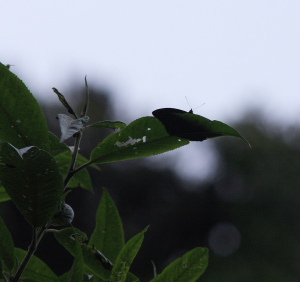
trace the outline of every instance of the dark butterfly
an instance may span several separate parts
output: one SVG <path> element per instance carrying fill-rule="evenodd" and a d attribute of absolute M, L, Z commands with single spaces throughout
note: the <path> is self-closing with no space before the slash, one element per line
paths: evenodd
<path fill-rule="evenodd" d="M 188 112 L 181 110 L 173 108 L 161 108 L 163 109 L 158 109 L 152 112 L 153 116 L 157 118 L 164 126 L 166 130 L 171 136 L 175 136 L 187 139 L 191 141 L 202 141 L 211 138 L 223 136 L 232 136 L 239 137 L 244 139 L 236 130 L 229 126 L 219 121 L 214 120 L 212 121 L 206 118 L 199 115 L 193 114 L 192 109 Z"/>

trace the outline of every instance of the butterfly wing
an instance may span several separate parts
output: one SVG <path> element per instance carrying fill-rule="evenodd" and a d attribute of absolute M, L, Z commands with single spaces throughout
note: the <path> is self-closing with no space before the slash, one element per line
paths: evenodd
<path fill-rule="evenodd" d="M 198 115 L 193 114 L 192 111 L 188 112 L 182 110 L 171 108 L 164 108 L 153 111 L 152 115 L 161 121 L 165 127 L 167 132 L 171 135 L 176 136 L 187 139 L 191 141 L 202 141 L 208 138 L 208 129 L 210 120 Z M 202 120 L 199 123 L 199 117 Z"/>

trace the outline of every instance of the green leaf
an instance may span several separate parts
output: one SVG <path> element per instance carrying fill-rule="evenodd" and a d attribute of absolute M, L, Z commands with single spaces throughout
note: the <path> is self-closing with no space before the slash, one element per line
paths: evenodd
<path fill-rule="evenodd" d="M 48 131 L 45 117 L 37 101 L 30 92 L 22 81 L 15 75 L 9 71 L 7 67 L 0 63 L 0 136 L 0 140 L 9 142 L 18 148 L 23 148 L 29 146 L 35 146 L 48 151 Z"/>
<path fill-rule="evenodd" d="M 0 262 L 1 260 L 10 272 L 13 269 L 15 260 L 14 255 L 14 243 L 11 235 L 4 222 L 2 218 L 0 216 Z"/>
<path fill-rule="evenodd" d="M 106 138 L 91 152 L 90 163 L 105 163 L 124 160 L 139 158 L 158 154 L 175 149 L 188 144 L 190 142 L 185 139 L 181 139 L 177 137 L 170 136 L 166 131 L 163 125 L 155 117 L 144 117 L 134 121 L 122 130 L 111 135 Z"/>
<path fill-rule="evenodd" d="M 52 90 L 53 88 L 53 90 L 57 95 L 61 103 L 63 104 L 70 114 L 74 115 L 75 118 L 77 118 L 77 115 L 76 114 L 65 98 L 63 94 L 60 93 L 57 89 L 53 87 Z"/>
<path fill-rule="evenodd" d="M 100 122 L 96 122 L 85 127 L 103 127 L 113 129 L 115 130 L 120 128 L 121 129 L 126 127 L 126 124 L 120 121 L 98 121 Z"/>
<path fill-rule="evenodd" d="M 8 194 L 6 192 L 3 186 L 1 186 L 0 189 L 0 202 L 4 202 L 10 200 L 10 198 Z"/>
<path fill-rule="evenodd" d="M 84 263 L 82 251 L 80 242 L 77 236 L 75 236 L 75 242 L 76 246 L 75 251 L 75 257 L 74 261 L 70 274 L 68 282 L 82 282 L 83 276 L 84 267 Z M 75 230 L 74 228 L 74 232 L 75 234 Z"/>
<path fill-rule="evenodd" d="M 87 269 L 98 277 L 104 280 L 108 279 L 110 274 L 110 270 L 105 268 L 106 266 L 101 259 L 100 260 L 97 254 L 97 250 L 94 247 L 86 245 L 87 244 L 82 243 L 81 246 L 84 262 Z M 55 237 L 59 243 L 65 247 L 69 251 L 71 255 L 76 256 L 76 246 L 74 230 L 73 228 L 66 228 L 54 233 Z M 76 234 L 81 234 L 83 241 L 86 240 L 86 235 L 82 232 L 76 228 Z"/>
<path fill-rule="evenodd" d="M 30 147 L 18 150 L 8 143 L 4 143 L 0 145 L 0 179 L 7 192 L 17 207 L 21 212 L 29 223 L 35 227 L 39 227 L 47 223 L 51 218 L 58 208 L 63 191 L 63 181 L 54 158 L 47 152 L 36 147 Z"/>
<path fill-rule="evenodd" d="M 115 262 L 118 255 L 125 243 L 123 227 L 121 219 L 116 206 L 115 205 L 107 190 L 105 189 L 99 206 L 97 211 L 96 224 L 95 230 L 91 236 L 90 240 L 89 245 L 94 246 L 113 262 Z"/>
<path fill-rule="evenodd" d="M 147 231 L 148 227 L 141 232 L 136 235 L 128 241 L 122 249 L 118 256 L 115 264 L 112 270 L 112 272 L 110 276 L 110 281 L 113 282 L 125 282 L 131 265 L 141 246 L 144 238 L 144 233 Z"/>
<path fill-rule="evenodd" d="M 41 260 L 37 257 L 36 256 L 32 256 L 30 260 L 21 277 L 22 280 L 43 282 L 57 282 L 58 277 L 54 274 L 52 270 Z M 20 264 L 23 260 L 27 253 L 28 252 L 21 249 L 15 248 L 15 255 L 19 263 Z"/>
<path fill-rule="evenodd" d="M 163 272 L 149 282 L 193 282 L 197 280 L 204 272 L 207 267 L 208 263 L 208 250 L 205 248 L 195 248 L 173 262 L 163 270 Z"/>

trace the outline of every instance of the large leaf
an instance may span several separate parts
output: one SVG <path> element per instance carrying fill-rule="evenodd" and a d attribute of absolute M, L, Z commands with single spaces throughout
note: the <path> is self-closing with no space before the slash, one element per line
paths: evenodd
<path fill-rule="evenodd" d="M 13 270 L 15 258 L 14 255 L 14 243 L 10 233 L 5 224 L 2 218 L 0 216 L 0 262 L 2 261 L 9 271 Z"/>
<path fill-rule="evenodd" d="M 36 147 L 30 147 L 19 150 L 8 143 L 4 143 L 0 145 L 0 179 L 7 192 L 13 201 L 29 223 L 36 227 L 42 226 L 49 221 L 58 208 L 63 191 L 63 181 L 54 158 L 47 152 Z"/>
<path fill-rule="evenodd" d="M 165 282 L 169 281 L 176 282 L 193 282 L 197 280 L 204 272 L 207 267 L 208 263 L 208 250 L 205 248 L 195 248 L 173 262 L 163 270 L 163 272 L 149 282 Z"/>
<path fill-rule="evenodd" d="M 18 148 L 23 148 L 29 146 L 35 146 L 48 151 L 48 131 L 45 117 L 37 101 L 30 92 L 22 81 L 15 75 L 9 71 L 7 67 L 0 63 L 0 140 L 9 142 Z"/>
<path fill-rule="evenodd" d="M 117 260 L 112 270 L 111 276 L 110 277 L 110 281 L 113 282 L 125 282 L 131 265 L 139 250 L 142 244 L 144 237 L 144 233 L 147 231 L 148 227 L 141 232 L 136 235 L 128 241 L 122 249 L 117 258 Z"/>
<path fill-rule="evenodd" d="M 96 226 L 94 231 L 90 239 L 89 245 L 94 246 L 109 258 L 113 262 L 115 262 L 118 255 L 124 245 L 125 240 L 122 222 L 117 209 L 114 203 L 107 190 L 105 188 L 97 213 L 96 222 Z"/>
<path fill-rule="evenodd" d="M 130 159 L 145 157 L 158 154 L 175 149 L 188 144 L 188 140 L 172 136 L 167 133 L 163 125 L 155 117 L 143 117 L 132 122 L 128 126 L 104 139 L 91 153 L 90 162 L 93 163 L 105 163 Z"/>
<path fill-rule="evenodd" d="M 57 277 L 49 267 L 41 260 L 37 257 L 36 256 L 32 256 L 30 260 L 21 277 L 23 282 L 24 281 L 28 281 L 47 282 L 58 282 Z M 19 263 L 20 264 L 23 260 L 27 253 L 28 252 L 21 249 L 15 248 L 15 255 Z"/>

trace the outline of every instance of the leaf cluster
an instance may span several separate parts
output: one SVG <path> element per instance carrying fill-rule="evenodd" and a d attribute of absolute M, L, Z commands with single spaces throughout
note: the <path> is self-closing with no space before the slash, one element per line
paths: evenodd
<path fill-rule="evenodd" d="M 171 133 L 166 124 L 155 117 L 142 117 L 127 125 L 120 121 L 99 121 L 88 125 L 88 116 L 89 94 L 87 81 L 85 103 L 80 115 L 75 112 L 65 98 L 57 89 L 53 89 L 70 115 L 59 114 L 58 120 L 62 133 L 60 139 L 48 131 L 46 120 L 37 101 L 22 81 L 5 66 L 0 63 L 0 201 L 12 200 L 24 217 L 32 227 L 32 241 L 27 251 L 15 248 L 11 235 L 2 219 L 0 217 L 0 281 L 101 281 L 122 282 L 141 281 L 130 271 L 130 267 L 141 246 L 148 227 L 126 242 L 121 220 L 117 209 L 106 189 L 103 194 L 97 213 L 96 227 L 90 239 L 84 232 L 73 227 L 57 228 L 58 223 L 70 226 L 74 213 L 72 208 L 65 204 L 67 194 L 75 190 L 70 188 L 81 187 L 92 192 L 92 186 L 87 167 L 99 169 L 98 165 L 113 162 L 151 156 L 169 151 L 188 144 L 190 140 Z M 206 269 L 208 261 L 208 251 L 204 248 L 195 248 L 169 265 L 162 273 L 152 279 L 151 282 L 162 281 L 196 281 Z M 50 231 L 58 241 L 74 258 L 74 263 L 71 269 L 60 277 L 56 276 L 44 262 L 33 255 L 44 235 Z M 78 153 L 82 136 L 89 127 L 107 127 L 116 131 L 100 142 L 92 151 L 88 160 Z M 215 122 L 205 128 L 204 139 L 225 136 L 243 137 L 236 131 L 227 125 L 219 122 Z M 203 127 L 203 122 L 208 122 L 203 116 L 187 116 L 188 123 L 192 120 L 194 128 Z M 74 138 L 74 147 L 69 147 L 63 143 L 67 138 Z"/>

